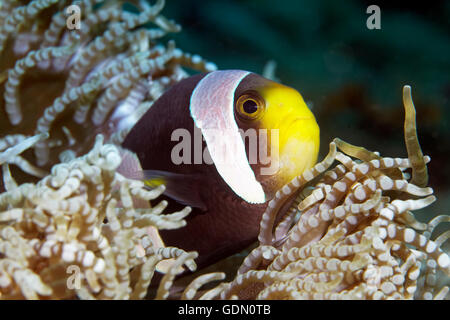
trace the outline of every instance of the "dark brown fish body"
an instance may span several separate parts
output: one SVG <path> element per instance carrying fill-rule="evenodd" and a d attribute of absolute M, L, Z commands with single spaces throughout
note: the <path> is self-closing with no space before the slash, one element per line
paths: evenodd
<path fill-rule="evenodd" d="M 151 169 L 183 174 L 197 174 L 203 177 L 192 189 L 198 191 L 207 208 L 206 211 L 195 207 L 186 219 L 187 226 L 173 230 L 160 230 L 160 235 L 167 246 L 175 246 L 188 251 L 196 251 L 200 254 L 196 262 L 200 266 L 211 263 L 246 247 L 255 241 L 259 228 L 259 222 L 267 204 L 250 204 L 236 196 L 219 175 L 214 165 L 196 164 L 173 164 L 170 151 L 179 142 L 170 140 L 173 131 L 180 128 L 186 128 L 194 137 L 194 123 L 189 113 L 189 102 L 191 94 L 196 85 L 205 74 L 201 74 L 185 79 L 170 89 L 159 99 L 155 103 L 134 127 L 125 140 L 123 146 L 137 154 L 143 169 Z M 181 210 L 184 206 L 167 197 L 163 196 L 169 203 L 166 213 Z M 192 150 L 194 150 L 194 142 L 192 138 Z"/>
<path fill-rule="evenodd" d="M 256 240 L 259 230 L 260 220 L 268 202 L 251 203 L 238 196 L 235 191 L 218 171 L 217 164 L 194 164 L 174 164 L 171 151 L 180 142 L 170 140 L 174 131 L 181 128 L 186 129 L 191 136 L 192 161 L 194 156 L 196 146 L 194 127 L 199 132 L 190 109 L 193 92 L 207 74 L 199 74 L 183 80 L 176 84 L 160 97 L 132 129 L 123 143 L 123 147 L 136 153 L 143 170 L 156 170 L 186 176 L 188 195 L 192 194 L 196 200 L 193 205 L 187 201 L 183 203 L 175 201 L 164 195 L 170 205 L 165 212 L 178 211 L 190 204 L 193 210 L 186 218 L 187 226 L 173 230 L 160 230 L 160 234 L 166 246 L 174 246 L 189 251 L 198 251 L 199 257 L 196 261 L 200 268 L 245 248 Z M 282 86 L 255 74 L 248 73 L 233 90 L 235 105 L 238 97 L 252 89 L 267 86 Z M 254 172 L 255 176 L 267 195 L 272 195 L 283 184 L 287 182 L 285 177 L 279 179 L 279 172 L 271 176 L 259 176 L 259 164 L 248 164 Z M 249 127 L 258 128 L 262 125 L 258 122 L 239 122 L 236 115 L 236 122 L 241 130 Z M 244 139 L 245 150 L 248 159 L 249 148 L 248 141 Z M 217 90 L 211 93 L 206 92 L 206 96 L 217 95 Z M 202 151 L 207 145 L 207 141 L 202 141 Z M 195 203 L 202 203 L 197 207 Z"/>

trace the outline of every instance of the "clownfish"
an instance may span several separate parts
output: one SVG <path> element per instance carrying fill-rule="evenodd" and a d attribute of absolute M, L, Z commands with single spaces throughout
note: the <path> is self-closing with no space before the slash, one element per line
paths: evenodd
<path fill-rule="evenodd" d="M 179 229 L 158 231 L 165 245 L 178 247 L 188 251 L 197 251 L 199 255 L 196 261 L 201 268 L 247 247 L 255 241 L 259 232 L 260 219 L 269 201 L 282 186 L 316 163 L 319 149 L 319 127 L 313 114 L 309 109 L 298 91 L 250 72 L 239 70 L 221 70 L 203 74 L 198 74 L 180 81 L 164 93 L 137 122 L 125 138 L 122 146 L 137 155 L 145 183 L 152 188 L 163 183 L 167 188 L 163 196 L 168 200 L 170 212 L 180 210 L 187 204 L 194 210 L 186 217 L 187 225 Z"/>

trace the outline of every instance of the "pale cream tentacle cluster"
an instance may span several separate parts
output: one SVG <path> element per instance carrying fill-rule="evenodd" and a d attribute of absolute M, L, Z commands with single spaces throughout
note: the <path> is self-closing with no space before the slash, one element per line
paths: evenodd
<path fill-rule="evenodd" d="M 429 236 L 439 223 L 450 221 L 450 216 L 438 216 L 427 224 L 416 220 L 413 211 L 426 207 L 435 201 L 432 189 L 426 186 L 428 180 L 426 163 L 431 159 L 421 153 L 415 127 L 415 112 L 411 97 L 410 89 L 407 85 L 404 89 L 405 123 L 405 140 L 407 145 L 408 159 L 384 157 L 336 138 L 330 145 L 330 151 L 324 160 L 294 179 L 280 190 L 269 204 L 262 218 L 258 246 L 247 256 L 233 281 L 221 286 L 221 299 L 249 298 L 261 299 L 444 299 L 449 291 L 447 286 L 439 287 L 437 279 L 439 274 L 443 277 L 450 277 L 450 259 L 448 253 L 443 251 L 442 244 L 450 238 L 448 230 L 432 241 Z M 280 208 L 289 200 L 293 203 L 280 219 Z M 411 180 L 406 170 L 412 169 Z M 332 167 L 334 160 L 339 164 Z"/>
<path fill-rule="evenodd" d="M 197 55 L 184 52 L 171 41 L 164 45 L 161 39 L 170 33 L 180 31 L 181 27 L 161 14 L 165 1 L 158 0 L 151 4 L 145 0 L 113 1 L 92 0 L 70 1 L 37 0 L 31 1 L 7 1 L 0 2 L 0 85 L 4 88 L 0 102 L 0 163 L 2 167 L 0 187 L 6 190 L 0 195 L 0 299 L 23 298 L 143 299 L 146 295 L 155 271 L 162 270 L 166 273 L 156 294 L 157 299 L 167 299 L 174 278 L 185 267 L 194 271 L 196 253 L 189 253 L 177 248 L 161 246 L 160 239 L 153 239 L 159 229 L 169 229 L 183 227 L 190 207 L 168 215 L 163 212 L 168 203 L 164 200 L 149 208 L 148 201 L 157 198 L 164 190 L 164 186 L 148 191 L 141 182 L 124 178 L 117 171 L 123 155 L 117 148 L 135 123 L 169 87 L 188 76 L 184 68 L 207 72 L 215 70 L 216 66 Z M 199 278 L 184 290 L 183 297 L 191 300 L 204 283 L 225 277 L 221 272 Z M 214 298 L 220 291 L 213 289 L 203 294 L 202 298 Z M 75 11 L 66 10 L 72 7 L 79 10 L 80 16 L 71 16 Z M 124 10 L 124 5 L 133 6 L 134 12 Z M 94 144 L 98 132 L 104 136 Z M 164 259 L 172 262 L 158 267 Z M 76 17 L 80 28 L 73 28 Z M 42 178 L 38 183 L 33 177 Z"/>
<path fill-rule="evenodd" d="M 0 194 L 0 299 L 15 298 L 56 298 L 121 299 L 145 297 L 157 263 L 166 259 L 175 258 L 174 267 L 170 268 L 166 276 L 174 276 L 181 271 L 178 267 L 184 265 L 194 271 L 196 266 L 193 260 L 197 253 L 188 253 L 176 248 L 155 247 L 148 235 L 147 228 L 165 229 L 178 228 L 186 224 L 184 218 L 190 213 L 190 207 L 171 214 L 161 214 L 168 203 L 162 202 L 148 209 L 134 207 L 135 200 L 152 201 L 164 191 L 163 187 L 152 190 L 145 189 L 143 182 L 126 179 L 116 171 L 121 161 L 120 153 L 115 146 L 103 143 L 103 137 L 98 135 L 94 148 L 86 155 L 54 166 L 51 173 L 36 184 L 23 184 L 19 186 L 12 181 L 8 191 Z M 163 280 L 158 298 L 166 298 L 171 281 Z M 189 298 L 201 282 L 190 290 Z"/>
<path fill-rule="evenodd" d="M 0 139 L 6 139 L 11 132 L 29 136 L 48 133 L 48 139 L 40 139 L 34 146 L 34 158 L 29 151 L 22 161 L 14 164 L 22 168 L 35 166 L 48 169 L 71 150 L 73 155 L 81 155 L 92 147 L 96 134 L 102 133 L 108 141 L 119 145 L 131 128 L 168 87 L 188 76 L 185 67 L 202 71 L 211 71 L 217 69 L 214 64 L 206 61 L 199 56 L 183 52 L 171 40 L 165 46 L 157 42 L 169 33 L 181 31 L 181 27 L 161 14 L 165 1 L 159 0 L 152 5 L 143 0 L 127 1 L 106 1 L 94 0 L 72 1 L 35 0 L 30 2 L 5 1 L 0 8 L 0 84 L 4 85 L 3 97 L 0 101 Z M 137 13 L 123 10 L 124 3 L 135 7 Z M 70 16 L 74 11 L 67 10 L 72 6 L 79 7 L 79 16 Z M 27 173 L 39 177 L 43 176 L 42 172 L 29 169 Z M 33 91 L 34 84 L 47 86 Z"/>

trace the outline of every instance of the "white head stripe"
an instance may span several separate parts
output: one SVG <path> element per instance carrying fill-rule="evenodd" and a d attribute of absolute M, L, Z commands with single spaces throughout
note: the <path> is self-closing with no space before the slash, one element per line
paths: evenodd
<path fill-rule="evenodd" d="M 261 185 L 256 179 L 255 175 L 248 162 L 244 143 L 239 132 L 239 129 L 234 118 L 234 93 L 239 84 L 249 73 L 248 71 L 232 70 L 214 71 L 205 76 L 197 85 L 192 94 L 190 101 L 190 112 L 196 126 L 200 129 L 205 140 L 210 154 L 217 170 L 224 180 L 236 194 L 246 201 L 252 203 L 262 203 L 266 201 L 265 194 Z"/>

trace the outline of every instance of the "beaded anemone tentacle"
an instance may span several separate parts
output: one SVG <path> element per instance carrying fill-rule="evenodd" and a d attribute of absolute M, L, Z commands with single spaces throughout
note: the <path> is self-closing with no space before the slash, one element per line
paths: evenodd
<path fill-rule="evenodd" d="M 174 258 L 178 266 L 185 265 L 192 270 L 196 269 L 193 253 L 187 253 L 180 249 L 155 247 L 148 235 L 148 228 L 167 229 L 179 228 L 185 225 L 185 217 L 190 213 L 190 207 L 171 214 L 161 214 L 168 203 L 162 202 L 150 208 L 136 208 L 134 202 L 138 200 L 148 201 L 156 199 L 164 190 L 164 186 L 148 191 L 142 182 L 125 178 L 116 171 L 122 159 L 118 149 L 110 144 L 103 145 L 103 136 L 98 136 L 92 150 L 86 155 L 54 166 L 50 174 L 36 184 L 29 183 L 18 186 L 11 177 L 13 186 L 9 191 L 0 194 L 0 250 L 2 257 L 0 264 L 0 299 L 72 298 L 76 297 L 90 299 L 121 299 L 145 297 L 156 266 L 162 260 Z M 30 142 L 25 140 L 16 147 L 23 149 L 30 146 Z M 180 269 L 169 269 L 170 274 L 177 275 Z M 70 281 L 70 275 L 75 272 L 78 280 Z"/>
<path fill-rule="evenodd" d="M 41 134 L 48 134 L 48 139 L 41 139 L 34 146 L 34 155 L 29 151 L 24 154 L 24 158 L 16 158 L 10 163 L 35 176 L 42 177 L 42 172 L 24 169 L 36 166 L 43 170 L 48 170 L 63 157 L 68 155 L 75 156 L 83 154 L 91 148 L 97 134 L 102 133 L 108 142 L 120 144 L 130 129 L 160 95 L 171 85 L 188 76 L 183 67 L 204 71 L 216 70 L 215 64 L 204 61 L 201 57 L 182 52 L 171 40 L 165 45 L 160 42 L 168 33 L 181 31 L 180 26 L 162 15 L 164 0 L 158 0 L 151 6 L 148 1 L 103 1 L 97 0 L 67 1 L 36 0 L 32 1 L 3 1 L 0 8 L 0 96 L 0 139 L 10 141 L 19 134 L 25 137 Z M 70 16 L 69 5 L 79 8 L 79 16 Z M 124 3 L 133 7 L 137 13 L 123 10 Z M 7 149 L 0 145 L 0 151 Z"/>
<path fill-rule="evenodd" d="M 162 260 L 173 259 L 175 268 L 165 265 L 166 275 L 156 298 L 167 298 L 172 278 L 183 270 L 182 266 L 195 270 L 195 252 L 189 252 L 155 243 L 156 230 L 177 228 L 185 226 L 190 207 L 171 214 L 162 214 L 168 203 L 164 200 L 154 206 L 149 203 L 164 192 L 164 186 L 148 191 L 142 182 L 126 178 L 117 172 L 125 152 L 118 146 L 135 123 L 170 86 L 188 76 L 184 67 L 200 71 L 211 71 L 217 69 L 214 64 L 178 49 L 173 41 L 161 42 L 161 38 L 172 32 L 180 32 L 180 26 L 161 15 L 165 1 L 158 0 L 152 5 L 144 0 L 114 1 L 89 0 L 73 1 L 36 0 L 32 1 L 0 1 L 0 164 L 2 168 L 0 183 L 0 299 L 52 299 L 65 298 L 100 299 L 141 299 L 145 297 L 154 274 Z M 222 278 L 222 274 L 218 273 L 198 280 L 186 289 L 185 298 L 192 298 L 205 281 Z M 78 24 L 70 14 L 69 6 L 80 11 Z M 124 5 L 135 8 L 132 12 L 124 10 Z M 206 297 L 215 295 L 213 290 Z"/>
<path fill-rule="evenodd" d="M 408 155 L 407 159 L 385 157 L 361 147 L 354 146 L 336 138 L 330 145 L 330 151 L 324 160 L 283 187 L 269 204 L 262 218 L 259 239 L 260 244 L 244 260 L 235 279 L 222 288 L 220 298 L 295 299 L 444 299 L 449 291 L 448 286 L 438 287 L 437 276 L 450 277 L 450 259 L 448 253 L 443 251 L 442 244 L 450 238 L 448 230 L 431 241 L 432 230 L 440 223 L 450 221 L 450 216 L 438 216 L 427 224 L 416 220 L 413 211 L 426 207 L 436 200 L 427 184 L 427 165 L 431 158 L 423 155 L 417 138 L 414 106 L 412 102 L 410 87 L 404 87 L 405 126 L 405 139 Z M 280 213 L 280 208 L 289 201 L 293 202 L 288 210 Z M 411 169 L 411 178 L 405 169 Z M 331 168 L 335 160 L 338 164 Z"/>

